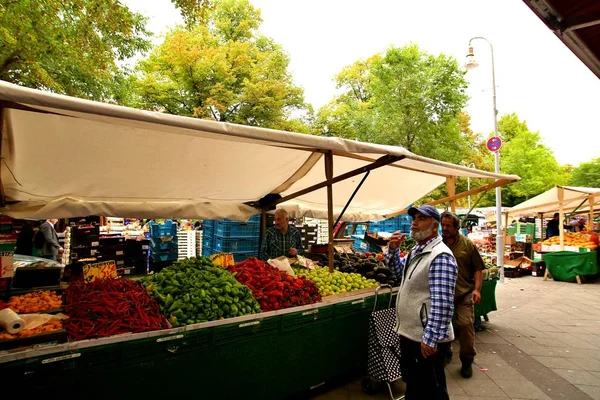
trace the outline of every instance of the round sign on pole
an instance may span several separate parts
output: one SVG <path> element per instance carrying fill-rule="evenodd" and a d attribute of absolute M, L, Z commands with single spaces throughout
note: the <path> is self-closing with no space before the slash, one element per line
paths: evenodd
<path fill-rule="evenodd" d="M 497 136 L 494 136 L 487 140 L 487 149 L 491 152 L 496 152 L 500 150 L 502 146 L 502 142 L 501 138 Z"/>

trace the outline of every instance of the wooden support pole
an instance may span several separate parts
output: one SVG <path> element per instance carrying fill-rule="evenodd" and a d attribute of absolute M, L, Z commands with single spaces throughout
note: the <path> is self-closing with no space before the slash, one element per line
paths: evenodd
<path fill-rule="evenodd" d="M 455 177 L 451 176 L 446 178 L 446 185 L 447 189 L 448 197 L 452 199 L 451 201 L 450 199 L 450 208 L 453 213 L 457 212 L 456 211 L 456 199 L 453 199 L 456 193 Z"/>
<path fill-rule="evenodd" d="M 564 252 L 564 196 L 564 188 L 559 186 L 558 189 L 559 211 L 559 223 L 560 243 L 560 250 Z"/>
<path fill-rule="evenodd" d="M 4 128 L 4 124 L 5 120 L 4 115 L 5 108 L 4 107 L 4 103 L 0 101 L 0 207 L 6 207 L 6 199 L 2 181 L 1 177 L 2 163 L 2 148 Z"/>
<path fill-rule="evenodd" d="M 594 198 L 594 194 L 590 194 L 588 204 L 589 202 L 589 211 L 588 228 L 587 228 L 590 233 L 594 230 Z"/>
<path fill-rule="evenodd" d="M 327 182 L 327 196 L 328 218 L 328 231 L 329 239 L 328 254 L 328 258 L 329 272 L 333 272 L 334 268 L 334 240 L 333 233 L 334 235 L 333 216 L 333 181 L 332 183 L 333 175 L 333 156 L 332 152 L 325 153 L 325 174 Z"/>
<path fill-rule="evenodd" d="M 503 243 L 506 243 L 507 231 L 509 215 L 508 212 L 505 212 L 505 221 L 502 229 L 503 239 L 504 237 Z"/>

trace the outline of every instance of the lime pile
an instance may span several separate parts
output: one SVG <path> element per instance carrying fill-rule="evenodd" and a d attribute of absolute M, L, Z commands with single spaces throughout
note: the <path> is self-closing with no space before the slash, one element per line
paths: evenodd
<path fill-rule="evenodd" d="M 379 284 L 375 279 L 368 279 L 357 273 L 343 273 L 336 270 L 330 274 L 328 267 L 317 267 L 311 271 L 304 269 L 294 268 L 296 275 L 305 276 L 316 284 L 319 289 L 321 296 L 325 296 L 349 292 L 372 287 L 378 286 Z"/>

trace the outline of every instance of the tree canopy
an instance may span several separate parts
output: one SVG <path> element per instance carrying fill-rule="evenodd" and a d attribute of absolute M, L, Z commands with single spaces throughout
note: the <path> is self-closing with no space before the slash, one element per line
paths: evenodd
<path fill-rule="evenodd" d="M 142 15 L 132 12 L 117 0 L 48 0 L 42 1 L 24 0 L 20 1 L 4 1 L 0 7 L 0 79 L 32 88 L 48 90 L 62 94 L 97 100 L 111 99 L 113 89 L 122 82 L 124 73 L 117 63 L 149 49 L 148 33 L 145 28 L 146 20 Z"/>
<path fill-rule="evenodd" d="M 323 134 L 356 139 L 363 141 L 402 146 L 418 154 L 448 161 L 460 162 L 465 152 L 465 141 L 461 139 L 460 114 L 467 101 L 465 90 L 468 85 L 456 60 L 443 54 L 436 56 L 424 52 L 414 43 L 401 48 L 391 47 L 383 54 L 377 54 L 365 60 L 360 60 L 342 70 L 335 78 L 337 87 L 344 91 L 318 112 L 318 123 Z"/>
<path fill-rule="evenodd" d="M 557 185 L 562 185 L 567 182 L 563 167 L 559 165 L 550 149 L 544 145 L 539 132 L 530 131 L 525 121 L 520 121 L 515 113 L 503 116 L 498 122 L 500 134 L 506 139 L 501 150 L 501 173 L 520 175 L 522 180 L 511 184 L 503 189 L 503 206 L 512 206 L 539 194 Z"/>
<path fill-rule="evenodd" d="M 248 0 L 222 0 L 214 2 L 214 7 L 206 10 L 206 23 L 174 28 L 166 37 L 163 43 L 154 49 L 148 59 L 142 61 L 138 67 L 141 76 L 136 85 L 139 106 L 147 109 L 164 111 L 169 113 L 250 125 L 283 129 L 298 128 L 299 121 L 289 122 L 291 113 L 305 108 L 302 89 L 294 85 L 288 69 L 289 57 L 274 41 L 260 34 L 258 29 L 262 21 L 259 10 L 253 7 Z"/>
<path fill-rule="evenodd" d="M 600 188 L 600 157 L 598 157 L 586 162 L 581 163 L 578 167 L 573 170 L 570 178 L 569 183 L 574 186 Z"/>

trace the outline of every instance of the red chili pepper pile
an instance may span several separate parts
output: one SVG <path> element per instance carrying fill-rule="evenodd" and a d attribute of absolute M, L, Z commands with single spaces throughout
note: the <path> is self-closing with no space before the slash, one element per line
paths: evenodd
<path fill-rule="evenodd" d="M 120 278 L 118 279 L 98 279 L 90 283 L 77 282 L 69 286 L 64 295 L 65 310 L 69 317 L 64 324 L 70 341 L 104 337 L 131 332 L 136 333 L 170 328 L 167 321 L 160 311 L 158 303 L 148 295 L 144 287 L 130 280 Z"/>
<path fill-rule="evenodd" d="M 253 296 L 260 304 L 262 311 L 269 311 L 310 304 L 321 301 L 321 296 L 317 287 L 314 282 L 309 280 L 304 277 L 294 277 L 266 263 L 255 258 L 250 258 L 227 268 L 234 275 L 238 281 L 252 290 Z"/>

